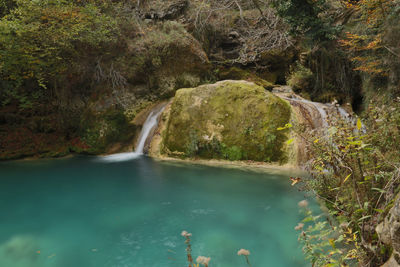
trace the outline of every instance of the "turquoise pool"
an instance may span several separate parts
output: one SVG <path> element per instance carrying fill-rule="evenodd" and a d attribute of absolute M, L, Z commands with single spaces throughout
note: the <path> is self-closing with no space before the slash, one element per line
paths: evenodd
<path fill-rule="evenodd" d="M 194 258 L 200 255 L 211 257 L 210 267 L 226 266 L 230 267 L 247 266 L 244 259 L 236 254 L 241 247 L 251 251 L 250 259 L 253 267 L 295 267 L 310 266 L 304 260 L 294 227 L 302 218 L 298 211 L 297 203 L 304 198 L 304 194 L 291 187 L 287 176 L 270 173 L 261 173 L 234 169 L 183 164 L 163 163 L 144 157 L 121 162 L 104 162 L 94 157 L 74 157 L 69 159 L 4 162 L 0 163 L 0 266 L 21 267 L 40 267 L 135 266 L 152 267 L 187 266 L 184 239 L 180 234 L 184 229 L 192 233 L 192 245 Z"/>

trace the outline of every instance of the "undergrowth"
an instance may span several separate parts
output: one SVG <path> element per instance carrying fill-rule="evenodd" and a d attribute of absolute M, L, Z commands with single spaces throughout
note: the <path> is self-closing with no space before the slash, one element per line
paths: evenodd
<path fill-rule="evenodd" d="M 309 131 L 299 126 L 295 127 L 300 138 L 307 142 L 307 148 L 314 158 L 306 165 L 312 176 L 304 181 L 305 189 L 310 191 L 323 200 L 328 210 L 328 217 L 332 217 L 339 227 L 334 224 L 318 221 L 319 217 L 306 210 L 306 219 L 302 223 L 312 221 L 314 223 L 299 235 L 304 247 L 304 251 L 314 266 L 353 266 L 354 260 L 363 266 L 381 266 L 390 256 L 391 248 L 381 242 L 375 228 L 385 217 L 393 204 L 393 200 L 399 192 L 400 179 L 399 148 L 400 97 L 383 105 L 370 104 L 366 118 L 362 120 L 350 117 L 338 119 L 341 114 L 331 114 L 329 127 L 322 131 Z"/>

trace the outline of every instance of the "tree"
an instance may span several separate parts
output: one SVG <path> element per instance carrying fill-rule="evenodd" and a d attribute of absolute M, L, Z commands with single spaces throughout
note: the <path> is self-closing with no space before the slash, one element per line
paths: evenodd
<path fill-rule="evenodd" d="M 328 6 L 325 0 L 317 0 L 313 1 L 301 0 L 272 0 L 272 6 L 277 10 L 277 14 L 283 18 L 290 26 L 290 33 L 295 36 L 300 36 L 304 35 L 310 38 L 315 43 L 336 39 L 340 28 L 334 25 L 333 24 L 332 16 L 325 16 L 328 11 Z"/>
<path fill-rule="evenodd" d="M 396 51 L 397 47 L 391 47 L 390 42 L 386 37 L 389 33 L 395 35 L 393 31 L 390 31 L 394 26 L 387 23 L 391 16 L 399 12 L 396 8 L 395 1 L 391 0 L 362 0 L 357 2 L 351 1 L 346 1 L 346 8 L 351 10 L 359 16 L 359 21 L 367 26 L 346 32 L 346 36 L 340 42 L 342 46 L 346 48 L 356 66 L 355 70 L 375 76 L 389 76 L 390 68 L 387 63 L 390 57 L 400 58 L 400 53 Z"/>
<path fill-rule="evenodd" d="M 0 77 L 7 82 L 10 89 L 17 89 L 25 83 L 36 82 L 41 88 L 46 88 L 51 80 L 58 75 L 65 73 L 74 61 L 78 61 L 81 53 L 92 47 L 99 49 L 103 45 L 110 42 L 115 42 L 118 32 L 117 24 L 115 19 L 102 13 L 100 9 L 93 4 L 87 4 L 83 6 L 78 6 L 68 1 L 58 1 L 54 0 L 42 1 L 18 0 L 14 9 L 10 10 L 9 14 L 0 19 Z"/>

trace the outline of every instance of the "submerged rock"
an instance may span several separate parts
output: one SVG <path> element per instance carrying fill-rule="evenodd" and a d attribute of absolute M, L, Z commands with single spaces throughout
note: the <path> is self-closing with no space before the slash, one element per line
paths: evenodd
<path fill-rule="evenodd" d="M 19 236 L 14 236 L 4 243 L 0 244 L 0 257 L 2 266 L 25 267 L 34 267 L 43 266 L 43 262 L 40 261 L 40 249 L 39 251 L 40 246 L 38 242 L 34 237 L 30 236 L 22 235 L 17 235 Z"/>
<path fill-rule="evenodd" d="M 250 82 L 242 81 L 232 81 L 228 80 L 194 88 L 187 88 L 178 90 L 172 104 L 168 122 L 163 135 L 163 152 L 171 156 L 211 158 L 223 158 L 231 160 L 245 160 L 287 162 L 287 156 L 285 150 L 287 135 L 286 131 L 278 131 L 277 128 L 283 126 L 289 122 L 291 115 L 291 109 L 288 103 L 267 91 L 262 87 Z"/>

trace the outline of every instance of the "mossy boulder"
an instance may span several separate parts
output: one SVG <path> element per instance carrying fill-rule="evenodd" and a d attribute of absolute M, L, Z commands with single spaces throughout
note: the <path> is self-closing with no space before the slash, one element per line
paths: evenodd
<path fill-rule="evenodd" d="M 285 142 L 288 134 L 284 131 L 278 131 L 277 128 L 288 123 L 291 116 L 291 109 L 288 103 L 257 85 L 246 81 L 233 81 L 229 80 L 192 88 L 187 88 L 178 90 L 172 104 L 169 118 L 163 138 L 163 152 L 171 156 L 211 158 L 223 158 L 231 160 L 250 160 L 272 162 L 286 162 Z"/>

